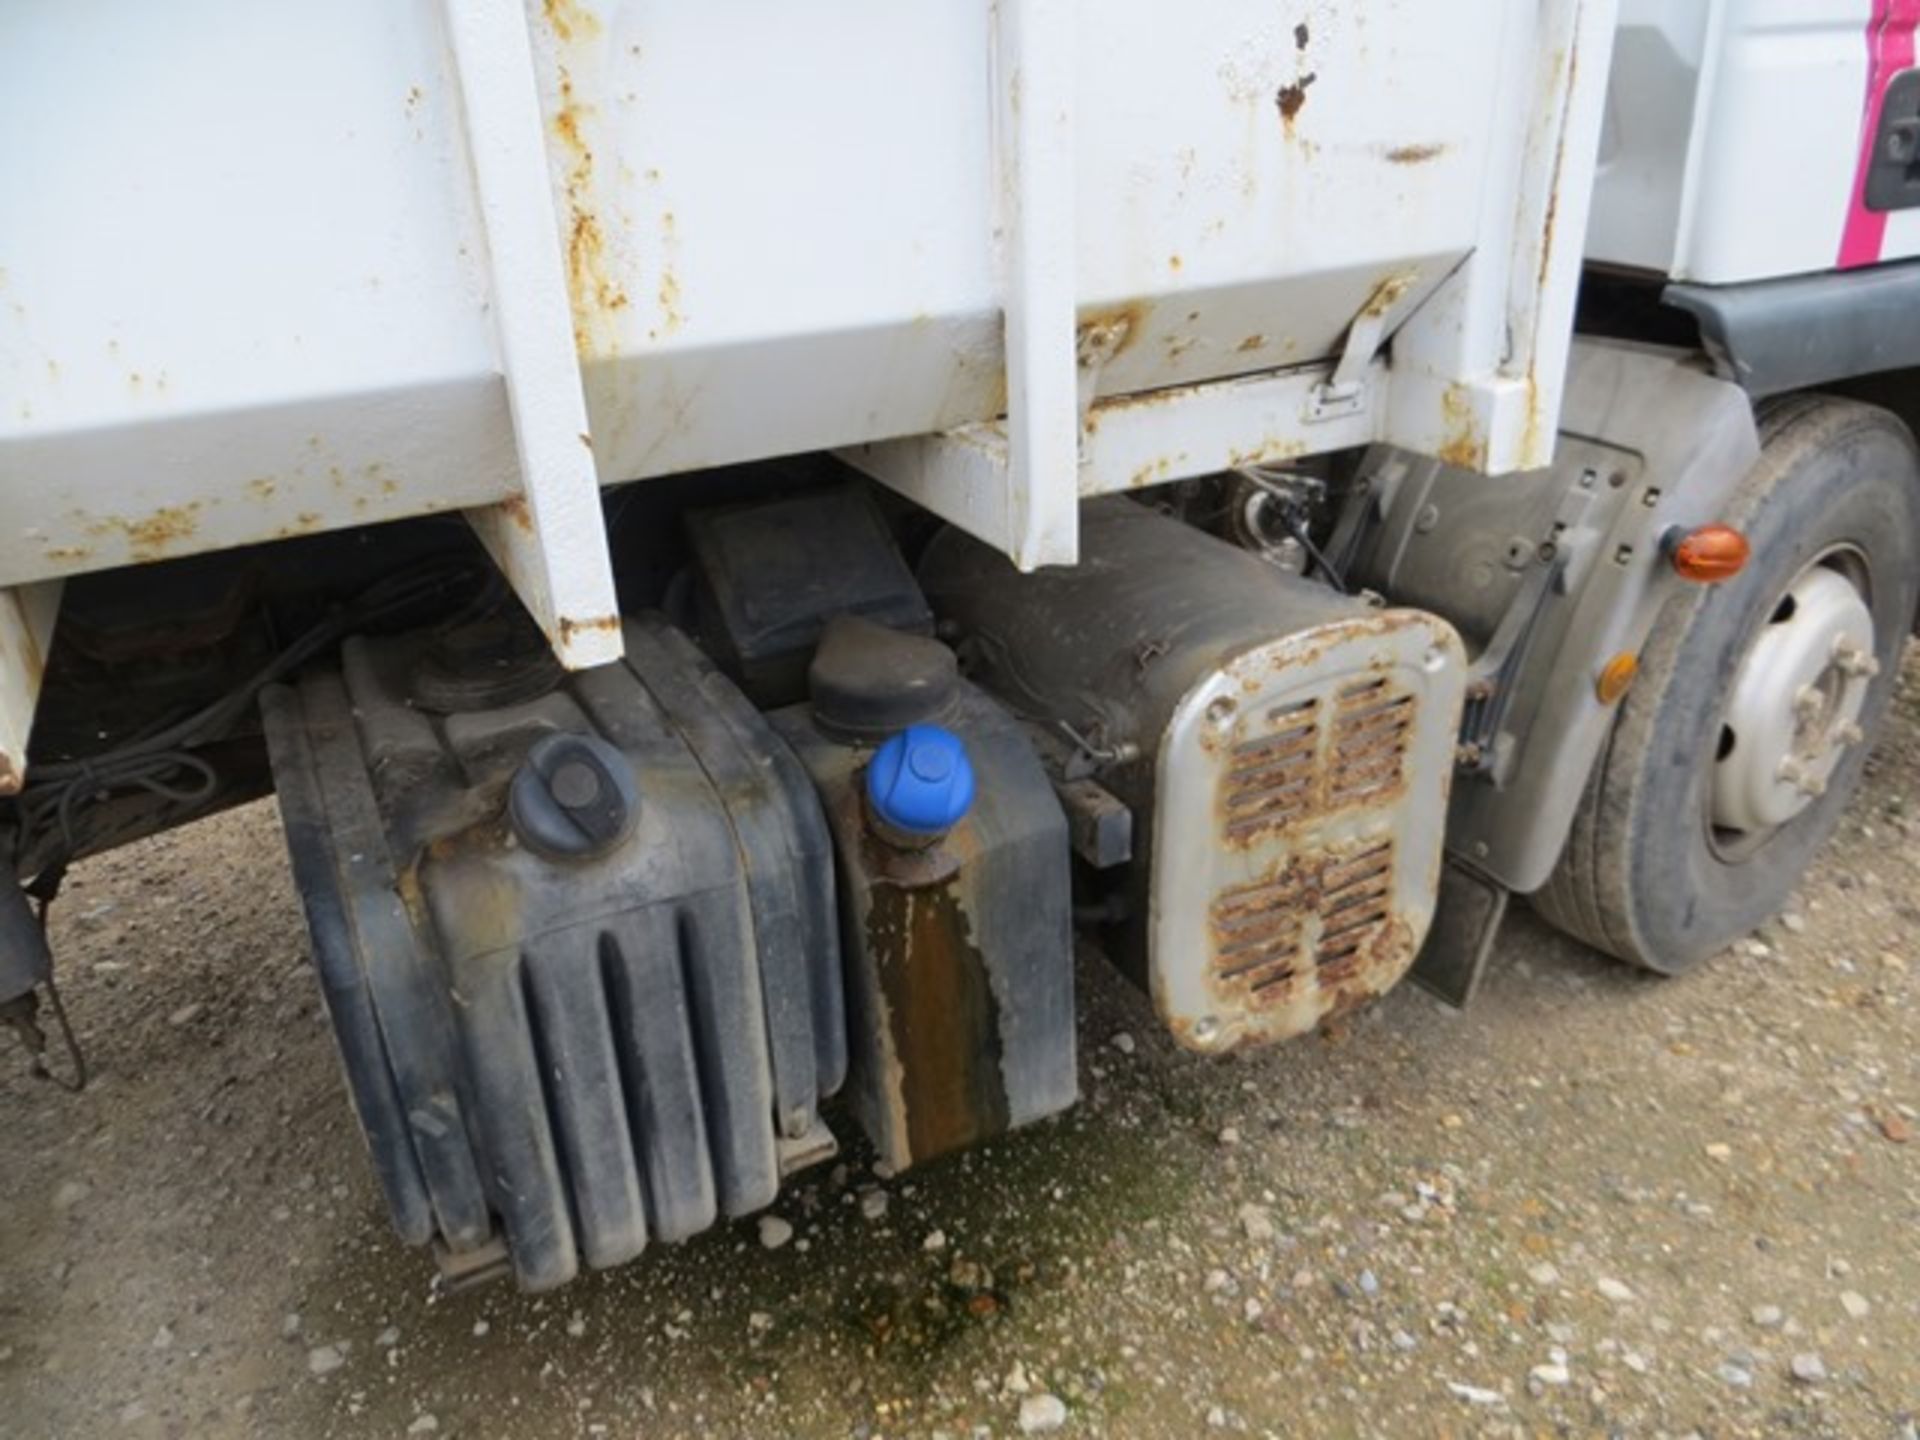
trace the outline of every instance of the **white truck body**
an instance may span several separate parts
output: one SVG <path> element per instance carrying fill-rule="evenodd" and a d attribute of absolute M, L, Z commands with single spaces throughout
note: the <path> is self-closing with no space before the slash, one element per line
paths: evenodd
<path fill-rule="evenodd" d="M 607 661 L 620 644 L 595 487 L 797 451 L 831 449 L 1030 566 L 1071 562 L 1081 496 L 1384 440 L 1494 473 L 1542 464 L 1554 435 L 1613 20 L 1606 0 L 1272 5 L 1220 0 L 1179 11 L 1049 0 L 829 7 L 490 0 L 66 5 L 33 0 L 0 20 L 0 482 L 13 519 L 0 540 L 9 618 L 32 639 L 30 586 L 83 572 L 436 511 L 467 511 L 567 665 Z M 6 656 L 1 747 L 17 771 L 36 667 L 16 637 Z"/>

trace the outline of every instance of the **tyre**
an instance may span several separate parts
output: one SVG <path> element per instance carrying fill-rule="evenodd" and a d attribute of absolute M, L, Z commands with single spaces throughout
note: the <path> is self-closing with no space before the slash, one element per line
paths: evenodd
<path fill-rule="evenodd" d="M 1578 811 L 1558 868 L 1531 903 L 1555 927 L 1621 959 L 1664 974 L 1684 971 L 1774 915 L 1834 828 L 1857 783 L 1891 696 L 1920 581 L 1920 462 L 1912 435 L 1898 419 L 1877 407 L 1819 396 L 1796 396 L 1761 411 L 1762 456 L 1723 518 L 1751 541 L 1751 558 L 1738 577 L 1717 586 L 1686 586 L 1662 608 Z"/>

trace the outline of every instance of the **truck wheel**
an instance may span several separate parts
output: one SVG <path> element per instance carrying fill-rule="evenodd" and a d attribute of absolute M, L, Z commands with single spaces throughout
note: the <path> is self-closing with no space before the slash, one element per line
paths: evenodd
<path fill-rule="evenodd" d="M 1640 659 L 1640 668 L 1587 788 L 1558 868 L 1531 903 L 1551 924 L 1605 952 L 1662 974 L 1682 972 L 1774 915 L 1834 828 L 1853 791 L 1893 691 L 1920 584 L 1920 462 L 1912 435 L 1894 415 L 1873 406 L 1824 397 L 1800 395 L 1761 412 L 1762 456 L 1723 519 L 1747 535 L 1753 554 L 1741 574 L 1720 586 L 1687 587 L 1664 606 Z"/>

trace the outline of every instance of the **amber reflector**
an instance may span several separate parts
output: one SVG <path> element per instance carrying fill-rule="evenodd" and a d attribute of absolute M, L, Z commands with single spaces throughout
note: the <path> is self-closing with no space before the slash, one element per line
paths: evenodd
<path fill-rule="evenodd" d="M 1598 699 L 1605 705 L 1612 705 L 1627 691 L 1636 675 L 1638 666 L 1637 657 L 1630 652 L 1622 652 L 1615 655 L 1604 665 L 1596 678 L 1595 689 Z"/>
<path fill-rule="evenodd" d="M 1707 524 L 1685 534 L 1672 549 L 1671 559 L 1674 570 L 1683 579 L 1698 583 L 1717 583 L 1730 579 L 1741 571 L 1750 556 L 1750 546 L 1745 536 L 1727 525 Z"/>

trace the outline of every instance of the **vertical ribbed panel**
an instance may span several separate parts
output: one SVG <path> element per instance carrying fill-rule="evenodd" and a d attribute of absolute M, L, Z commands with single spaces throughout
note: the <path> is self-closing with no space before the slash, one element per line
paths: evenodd
<path fill-rule="evenodd" d="M 582 1257 L 590 1266 L 602 1267 L 627 1261 L 640 1253 L 648 1238 L 647 1218 L 617 1053 L 611 1003 L 603 981 L 598 937 L 576 931 L 545 940 L 526 954 L 522 975 L 547 1102 L 570 1189 Z"/>
<path fill-rule="evenodd" d="M 691 1039 L 692 1024 L 673 911 L 657 907 L 615 921 L 602 944 L 603 967 L 629 1114 L 633 1125 L 653 1232 L 665 1240 L 680 1240 L 709 1226 L 717 1216 L 717 1205 L 706 1119 Z"/>

